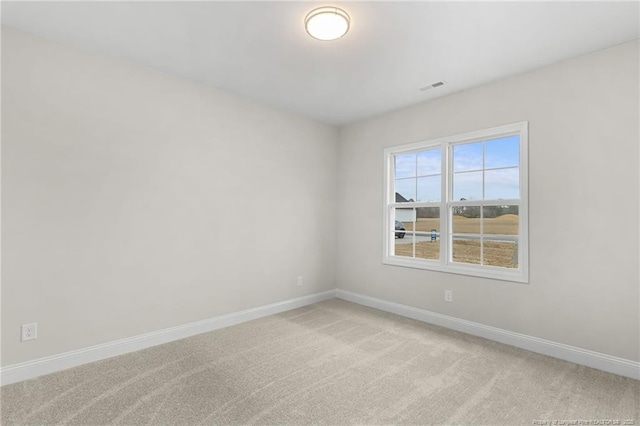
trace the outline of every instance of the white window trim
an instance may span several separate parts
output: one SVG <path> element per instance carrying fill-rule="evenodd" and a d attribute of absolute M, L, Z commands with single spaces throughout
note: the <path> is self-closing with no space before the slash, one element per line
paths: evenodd
<path fill-rule="evenodd" d="M 529 250 L 528 167 L 528 121 L 506 125 L 435 139 L 386 148 L 384 152 L 384 193 L 383 220 L 383 264 L 436 271 L 524 283 L 529 283 Z M 462 201 L 449 201 L 449 194 L 452 189 L 450 166 L 452 145 L 484 139 L 488 137 L 498 137 L 510 134 L 520 134 L 520 140 L 520 199 L 516 202 L 519 206 L 519 224 L 518 269 L 457 263 L 449 261 L 447 252 L 449 229 L 449 207 L 466 203 Z M 429 206 L 440 207 L 440 232 L 447 240 L 444 244 L 440 238 L 440 260 L 418 259 L 391 255 L 395 241 L 395 229 L 390 212 L 392 207 L 396 206 L 394 186 L 394 155 L 427 149 L 440 146 L 442 155 L 441 179 L 444 183 L 442 187 L 441 201 L 436 203 L 411 203 L 414 207 Z M 497 202 L 489 201 L 471 202 L 475 204 L 498 205 L 508 204 L 509 200 L 501 200 Z"/>

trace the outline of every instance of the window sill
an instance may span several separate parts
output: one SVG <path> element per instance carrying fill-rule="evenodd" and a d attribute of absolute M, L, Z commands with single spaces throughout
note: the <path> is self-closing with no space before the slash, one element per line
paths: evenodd
<path fill-rule="evenodd" d="M 480 266 L 460 264 L 451 262 L 445 265 L 438 261 L 426 260 L 400 257 L 396 256 L 389 256 L 383 259 L 383 264 L 418 269 L 428 270 L 440 272 L 484 278 L 528 284 L 528 277 L 521 269 L 515 269 L 511 270 L 506 268 L 493 267 L 489 266 Z"/>

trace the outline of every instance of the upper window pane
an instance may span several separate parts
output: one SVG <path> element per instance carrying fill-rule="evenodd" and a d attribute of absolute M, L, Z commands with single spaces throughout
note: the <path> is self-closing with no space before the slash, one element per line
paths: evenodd
<path fill-rule="evenodd" d="M 483 182 L 483 174 L 482 170 L 477 172 L 473 172 L 455 173 L 453 176 L 453 195 L 452 200 L 456 201 L 463 200 L 482 200 Z"/>
<path fill-rule="evenodd" d="M 395 156 L 395 178 L 398 179 L 398 178 L 415 177 L 416 175 L 416 153 L 410 153 L 408 154 L 401 154 Z"/>
<path fill-rule="evenodd" d="M 416 178 L 409 178 L 407 179 L 399 179 L 395 181 L 395 194 L 396 202 L 414 202 L 416 199 Z"/>
<path fill-rule="evenodd" d="M 433 150 L 424 151 L 417 153 L 417 176 L 435 175 L 441 173 L 441 149 L 431 149 Z"/>
<path fill-rule="evenodd" d="M 421 202 L 439 202 L 441 198 L 441 176 L 430 176 L 428 177 L 422 177 L 417 179 L 417 197 L 416 201 Z"/>
<path fill-rule="evenodd" d="M 482 157 L 483 159 L 482 146 L 482 142 L 472 143 L 453 145 L 453 171 L 457 172 L 475 170 L 481 170 L 483 167 Z"/>
<path fill-rule="evenodd" d="M 488 200 L 513 199 L 519 199 L 519 168 L 508 168 L 504 169 L 489 170 L 485 171 L 485 194 L 484 198 Z"/>
<path fill-rule="evenodd" d="M 520 140 L 519 135 L 513 135 L 511 136 L 488 140 L 485 143 L 484 154 L 485 162 L 484 167 L 489 168 L 510 167 L 519 166 L 520 146 Z"/>

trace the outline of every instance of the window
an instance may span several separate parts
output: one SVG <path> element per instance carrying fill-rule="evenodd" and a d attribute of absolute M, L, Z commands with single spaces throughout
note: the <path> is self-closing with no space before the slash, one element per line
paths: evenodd
<path fill-rule="evenodd" d="M 523 122 L 445 138 L 389 148 L 385 150 L 384 263 L 395 265 L 528 283 L 528 177 L 527 168 L 528 122 Z"/>

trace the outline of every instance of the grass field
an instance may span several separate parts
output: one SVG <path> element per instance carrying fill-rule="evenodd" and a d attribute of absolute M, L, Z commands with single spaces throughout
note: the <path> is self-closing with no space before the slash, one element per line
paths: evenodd
<path fill-rule="evenodd" d="M 489 234 L 514 235 L 518 235 L 518 216 L 513 214 L 507 214 L 494 218 L 487 218 L 483 219 L 484 233 Z M 453 233 L 468 233 L 479 234 L 481 218 L 468 218 L 463 216 L 453 215 Z M 429 232 L 433 229 L 440 231 L 440 218 L 418 218 L 415 224 L 415 231 L 420 232 Z M 403 222 L 404 226 L 407 231 L 414 231 L 414 222 Z"/>
<path fill-rule="evenodd" d="M 454 239 L 453 244 L 453 261 L 463 263 L 480 264 L 482 258 L 483 264 L 488 265 L 511 268 L 517 268 L 517 243 L 505 241 L 484 241 L 482 245 L 483 255 L 481 256 L 481 244 L 479 240 Z M 518 219 L 517 215 L 508 214 L 494 218 L 484 218 L 483 228 L 484 234 L 503 235 L 518 235 Z M 476 234 L 480 233 L 480 218 L 468 218 L 460 216 L 453 216 L 453 233 L 469 233 Z M 439 241 L 418 241 L 415 246 L 415 257 L 426 259 L 439 259 L 440 242 Z M 403 240 L 395 239 L 395 255 L 413 257 L 413 246 L 410 233 Z M 415 231 L 428 233 L 433 229 L 440 231 L 439 218 L 418 218 L 415 224 Z M 413 231 L 413 222 L 404 222 L 406 231 Z"/>

